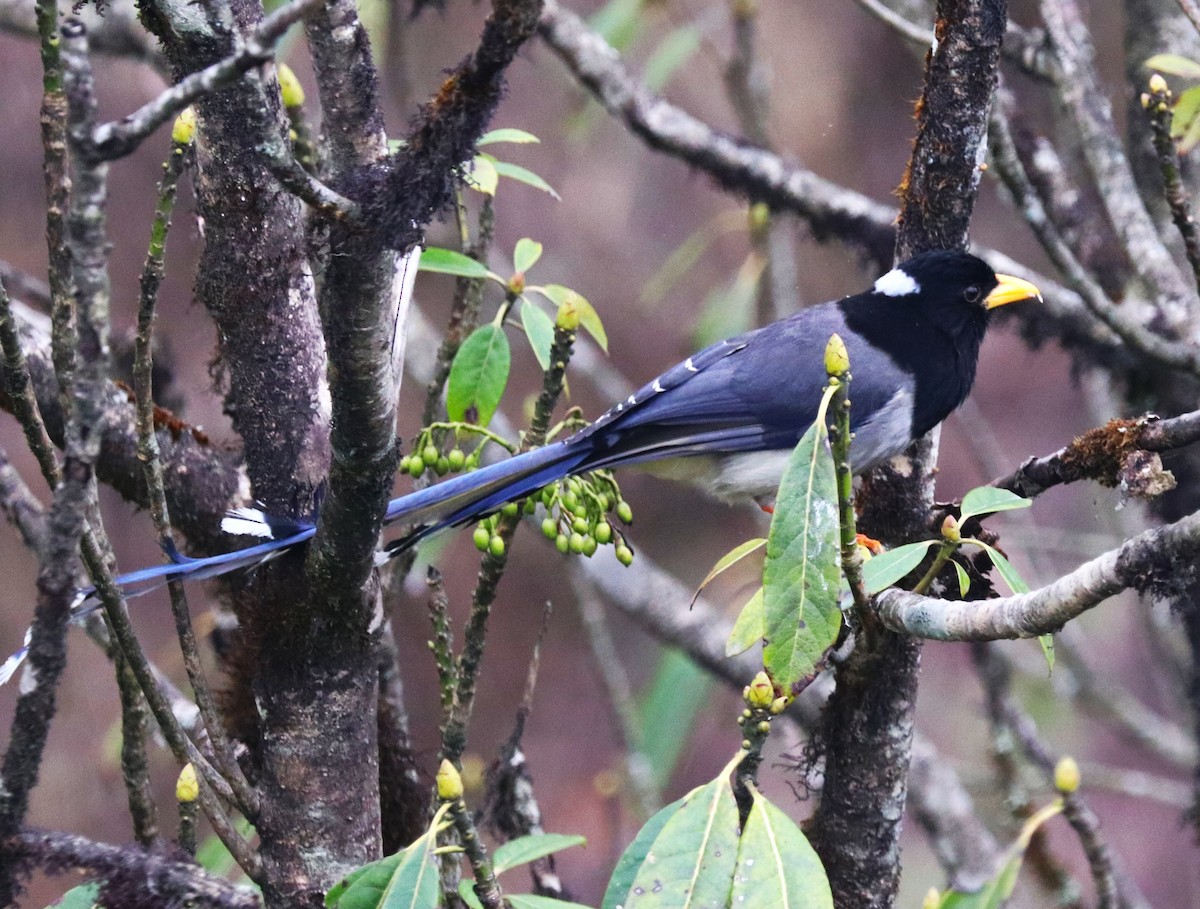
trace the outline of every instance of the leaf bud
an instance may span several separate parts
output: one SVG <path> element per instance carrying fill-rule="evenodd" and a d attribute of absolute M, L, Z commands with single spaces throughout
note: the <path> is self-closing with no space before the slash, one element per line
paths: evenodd
<path fill-rule="evenodd" d="M 175 119 L 171 136 L 173 143 L 180 146 L 186 146 L 192 143 L 194 139 L 196 124 L 196 116 L 194 108 L 190 106 L 182 111 Z"/>
<path fill-rule="evenodd" d="M 745 701 L 752 709 L 768 709 L 775 697 L 774 686 L 765 671 L 760 671 L 744 691 L 743 696 Z"/>
<path fill-rule="evenodd" d="M 1077 762 L 1070 755 L 1060 759 L 1054 768 L 1054 786 L 1061 794 L 1071 794 L 1077 790 L 1081 779 L 1080 769 Z"/>
<path fill-rule="evenodd" d="M 281 90 L 282 99 L 285 107 L 291 109 L 303 106 L 305 99 L 305 94 L 299 79 L 291 68 L 285 64 L 279 63 L 277 67 L 277 72 Z"/>
<path fill-rule="evenodd" d="M 568 295 L 559 306 L 556 315 L 555 324 L 556 328 L 572 332 L 578 329 L 580 322 L 580 316 L 578 308 L 571 295 Z"/>
<path fill-rule="evenodd" d="M 942 525 L 941 531 L 943 539 L 948 543 L 957 544 L 961 542 L 961 531 L 957 520 L 951 515 L 947 515 Z"/>
<path fill-rule="evenodd" d="M 177 778 L 176 789 L 176 800 L 182 803 L 190 803 L 197 800 L 199 793 L 199 786 L 196 771 L 191 762 L 184 765 Z"/>
<path fill-rule="evenodd" d="M 460 773 L 448 759 L 443 759 L 436 775 L 436 786 L 439 799 L 443 801 L 454 801 L 462 798 L 464 789 Z"/>
<path fill-rule="evenodd" d="M 824 362 L 827 375 L 840 377 L 849 371 L 850 365 L 848 350 L 842 338 L 836 333 L 830 337 L 825 350 Z"/>

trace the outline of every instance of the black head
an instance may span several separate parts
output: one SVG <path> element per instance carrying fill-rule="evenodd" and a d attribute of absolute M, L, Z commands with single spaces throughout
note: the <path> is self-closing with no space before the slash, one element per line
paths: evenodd
<path fill-rule="evenodd" d="M 966 398 L 974 381 L 980 347 L 989 322 L 991 308 L 1040 295 L 1032 283 L 997 273 L 981 259 L 959 250 L 942 250 L 915 255 L 877 280 L 870 291 L 840 301 L 848 326 L 914 378 L 914 435 L 923 434 L 943 419 Z M 851 363 L 856 376 L 866 376 L 870 363 Z"/>

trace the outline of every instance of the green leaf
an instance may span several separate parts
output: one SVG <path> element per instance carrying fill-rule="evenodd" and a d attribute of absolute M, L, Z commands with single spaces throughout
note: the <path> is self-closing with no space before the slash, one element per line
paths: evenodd
<path fill-rule="evenodd" d="M 873 595 L 892 585 L 917 568 L 925 557 L 929 548 L 937 544 L 936 539 L 903 545 L 874 556 L 864 562 L 863 569 L 864 587 L 868 595 Z"/>
<path fill-rule="evenodd" d="M 1177 140 L 1180 153 L 1185 154 L 1192 150 L 1200 140 L 1200 86 L 1193 86 L 1180 93 L 1174 105 L 1171 127 L 1171 136 Z"/>
<path fill-rule="evenodd" d="M 673 810 L 651 843 L 645 843 L 641 833 L 622 857 L 622 864 L 636 844 L 640 857 L 626 887 L 614 891 L 617 875 L 615 871 L 602 905 L 606 909 L 676 909 L 680 907 L 727 906 L 737 857 L 738 813 L 728 776 L 732 763 L 716 779 L 692 791 L 680 802 L 668 808 Z M 646 826 L 659 819 L 657 814 Z"/>
<path fill-rule="evenodd" d="M 489 196 L 495 196 L 499 180 L 499 175 L 492 160 L 486 155 L 476 155 L 472 160 L 470 167 L 464 175 L 464 181 L 469 187 Z"/>
<path fill-rule="evenodd" d="M 517 241 L 514 249 L 513 258 L 514 271 L 523 273 L 528 271 L 540 258 L 543 252 L 543 244 L 528 238 L 522 238 Z"/>
<path fill-rule="evenodd" d="M 520 312 L 521 323 L 534 354 L 543 372 L 550 368 L 550 357 L 555 332 L 553 320 L 537 306 L 522 297 Z"/>
<path fill-rule="evenodd" d="M 654 786 L 660 791 L 667 785 L 690 739 L 687 733 L 663 735 L 662 729 L 694 730 L 694 718 L 711 705 L 712 675 L 697 665 L 686 653 L 676 649 L 667 649 L 660 654 L 651 682 L 639 697 L 637 710 L 639 748 L 651 770 Z"/>
<path fill-rule="evenodd" d="M 706 295 L 704 308 L 692 333 L 692 339 L 697 347 L 703 347 L 725 338 L 740 334 L 752 328 L 760 283 L 767 262 L 766 258 L 753 251 L 747 255 L 731 283 Z"/>
<path fill-rule="evenodd" d="M 699 49 L 702 37 L 702 30 L 695 25 L 689 24 L 674 29 L 662 40 L 646 62 L 643 78 L 645 85 L 652 91 L 660 91 L 675 73 L 691 59 Z"/>
<path fill-rule="evenodd" d="M 1043 656 L 1048 668 L 1048 673 L 1052 674 L 1055 663 L 1055 644 L 1053 634 L 1045 634 L 1038 637 L 1038 641 L 1042 651 Z"/>
<path fill-rule="evenodd" d="M 511 364 L 511 355 L 507 338 L 502 328 L 492 323 L 476 328 L 462 344 L 452 364 L 448 379 L 447 396 L 447 409 L 450 421 L 465 421 L 467 409 L 474 406 L 478 415 L 472 422 L 486 426 L 495 412 L 504 391 Z"/>
<path fill-rule="evenodd" d="M 513 909 L 592 909 L 586 905 L 550 897 L 532 894 L 506 894 L 505 899 Z"/>
<path fill-rule="evenodd" d="M 1014 594 L 1029 593 L 1030 587 L 1021 577 L 1006 557 L 993 547 L 975 538 L 965 538 L 964 541 L 980 547 L 986 551 L 993 562 L 998 573 Z"/>
<path fill-rule="evenodd" d="M 608 0 L 610 1 L 589 17 L 588 22 L 591 28 L 605 38 L 606 42 L 619 51 L 625 49 L 626 45 L 636 36 L 643 24 L 642 9 L 642 0 Z"/>
<path fill-rule="evenodd" d="M 965 597 L 969 591 L 971 583 L 970 577 L 964 568 L 957 561 L 951 560 L 951 563 L 955 568 L 958 580 L 960 597 Z"/>
<path fill-rule="evenodd" d="M 732 657 L 744 652 L 762 640 L 764 633 L 764 590 L 761 586 L 742 608 L 727 639 L 725 646 L 725 657 Z"/>
<path fill-rule="evenodd" d="M 815 422 L 805 433 L 791 455 L 779 489 L 769 533 L 764 571 L 764 669 L 785 695 L 810 674 L 837 636 L 842 618 L 837 597 L 840 578 L 839 515 L 834 462 L 829 450 L 825 414 L 830 395 L 827 391 Z"/>
<path fill-rule="evenodd" d="M 1164 53 L 1155 55 L 1146 60 L 1144 64 L 1146 68 L 1169 74 L 1181 76 L 1189 78 L 1200 79 L 1200 62 L 1191 59 L 1180 55 Z"/>
<path fill-rule="evenodd" d="M 586 845 L 586 837 L 575 835 L 542 833 L 523 836 L 499 845 L 493 853 L 492 860 L 494 873 L 499 874 L 514 867 L 525 864 L 570 847 Z"/>
<path fill-rule="evenodd" d="M 606 354 L 608 350 L 607 336 L 599 315 L 587 299 L 574 290 L 558 284 L 550 284 L 542 286 L 529 288 L 541 293 L 559 307 L 568 303 L 575 307 L 582 327 L 589 333 Z"/>
<path fill-rule="evenodd" d="M 541 142 L 536 135 L 517 128 L 500 128 L 486 132 L 481 136 L 476 146 L 484 146 L 496 143 L 536 144 Z"/>
<path fill-rule="evenodd" d="M 441 891 L 437 865 L 433 853 L 435 838 L 428 832 L 412 845 L 394 855 L 356 870 L 341 883 L 329 891 L 324 904 L 331 909 L 429 909 L 441 905 Z"/>
<path fill-rule="evenodd" d="M 755 789 L 751 787 L 753 801 L 739 844 L 737 871 L 734 875 L 730 906 L 777 907 L 789 909 L 833 909 L 833 899 L 829 882 L 819 858 L 799 827 L 782 811 L 770 802 Z"/>
<path fill-rule="evenodd" d="M 952 890 L 943 895 L 939 909 L 1001 909 L 1012 893 L 1023 862 L 1024 855 L 1033 835 L 1047 820 L 1061 812 L 1063 806 L 1060 799 L 1038 811 L 1025 822 L 1017 839 L 1005 852 L 1001 865 L 995 876 L 984 884 L 979 890 L 972 893 Z"/>
<path fill-rule="evenodd" d="M 495 169 L 500 176 L 525 184 L 548 194 L 557 200 L 561 200 L 559 193 L 546 181 L 531 170 L 512 163 L 498 160 L 492 158 L 492 163 Z"/>
<path fill-rule="evenodd" d="M 1026 508 L 1032 506 L 1032 500 L 1020 496 L 1008 490 L 988 486 L 971 489 L 962 499 L 960 524 L 964 523 L 971 517 L 981 515 Z"/>
<path fill-rule="evenodd" d="M 458 890 L 458 894 L 470 909 L 484 909 L 483 905 L 476 894 L 474 888 L 474 881 L 468 878 L 464 878 L 459 881 Z"/>
<path fill-rule="evenodd" d="M 52 909 L 91 909 L 96 906 L 100 888 L 99 883 L 91 882 L 74 887 L 68 890 L 57 903 L 53 904 Z"/>
<path fill-rule="evenodd" d="M 684 805 L 685 799 L 681 799 L 662 808 L 647 821 L 620 857 L 614 869 L 601 904 L 602 909 L 616 909 L 623 906 L 625 899 L 630 892 L 638 872 L 645 863 L 659 835 L 667 824 Z"/>
<path fill-rule="evenodd" d="M 461 277 L 481 279 L 491 276 L 491 272 L 481 263 L 457 251 L 436 247 L 426 247 L 420 258 L 419 265 L 420 271 L 455 275 Z"/>
<path fill-rule="evenodd" d="M 708 573 L 699 586 L 690 603 L 689 608 L 693 607 L 701 593 L 709 583 L 725 571 L 766 545 L 767 541 L 765 538 L 755 538 L 743 542 L 721 557 Z"/>

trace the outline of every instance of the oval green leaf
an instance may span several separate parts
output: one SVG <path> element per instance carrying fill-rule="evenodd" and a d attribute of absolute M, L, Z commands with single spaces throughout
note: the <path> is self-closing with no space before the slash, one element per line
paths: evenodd
<path fill-rule="evenodd" d="M 868 595 L 873 595 L 892 585 L 917 568 L 925 557 L 929 547 L 938 544 L 935 539 L 900 546 L 872 557 L 864 562 L 862 575 L 865 589 Z"/>
<path fill-rule="evenodd" d="M 499 143 L 534 144 L 541 142 L 536 135 L 517 128 L 499 128 L 484 133 L 477 142 L 477 146 L 485 146 L 490 144 Z"/>
<path fill-rule="evenodd" d="M 689 793 L 674 809 L 644 852 L 624 893 L 615 893 L 611 882 L 602 905 L 607 908 L 621 906 L 625 909 L 696 909 L 713 906 L 727 906 L 737 857 L 738 813 L 726 770 L 721 776 Z M 643 840 L 640 833 L 634 844 Z"/>
<path fill-rule="evenodd" d="M 483 155 L 478 155 L 473 158 L 470 166 L 464 175 L 464 182 L 471 188 L 486 195 L 494 196 L 499 182 L 499 175 L 496 170 L 493 161 Z"/>
<path fill-rule="evenodd" d="M 966 597 L 969 591 L 971 582 L 968 573 L 957 561 L 951 560 L 951 563 L 955 568 L 958 581 L 960 597 Z"/>
<path fill-rule="evenodd" d="M 544 312 L 534 304 L 522 297 L 520 312 L 521 323 L 532 350 L 543 372 L 550 368 L 550 357 L 555 332 L 553 320 Z"/>
<path fill-rule="evenodd" d="M 744 652 L 763 639 L 764 631 L 764 592 L 761 586 L 742 608 L 725 644 L 725 657 L 732 657 Z"/>
<path fill-rule="evenodd" d="M 764 571 L 764 668 L 778 687 L 787 693 L 812 674 L 820 659 L 836 639 L 842 619 L 838 601 L 840 574 L 840 526 L 834 462 L 828 447 L 824 415 L 827 403 L 822 404 L 817 420 L 803 435 L 790 457 L 779 489 L 769 533 Z"/>
<path fill-rule="evenodd" d="M 514 248 L 513 259 L 514 271 L 523 273 L 528 271 L 540 258 L 543 252 L 543 244 L 526 237 L 518 240 Z"/>
<path fill-rule="evenodd" d="M 586 845 L 586 837 L 578 835 L 554 834 L 543 833 L 523 836 L 502 844 L 495 849 L 492 859 L 493 870 L 497 874 L 571 847 Z"/>
<path fill-rule="evenodd" d="M 552 301 L 557 307 L 569 302 L 576 308 L 581 325 L 593 338 L 600 347 L 607 353 L 608 343 L 605 330 L 598 314 L 587 299 L 574 290 L 558 284 L 549 284 L 530 290 L 536 290 Z"/>
<path fill-rule="evenodd" d="M 512 909 L 591 909 L 586 905 L 550 897 L 531 894 L 505 894 L 505 899 Z"/>
<path fill-rule="evenodd" d="M 462 253 L 448 249 L 436 247 L 426 247 L 421 256 L 419 264 L 419 271 L 454 275 L 460 277 L 480 279 L 489 277 L 491 273 L 483 264 Z"/>
<path fill-rule="evenodd" d="M 639 870 L 643 867 L 657 838 L 665 826 L 684 805 L 685 799 L 681 799 L 665 806 L 649 818 L 618 860 L 611 877 L 601 904 L 601 909 L 617 909 L 622 906 L 632 887 Z"/>
<path fill-rule="evenodd" d="M 1032 500 L 1020 496 L 1008 490 L 987 486 L 970 490 L 962 499 L 960 524 L 965 522 L 968 518 L 981 515 L 1026 508 L 1032 506 Z"/>
<path fill-rule="evenodd" d="M 694 606 L 701 593 L 710 582 L 737 563 L 763 547 L 767 542 L 766 538 L 755 538 L 746 541 L 739 545 L 719 559 L 700 584 L 688 607 Z"/>
<path fill-rule="evenodd" d="M 500 176 L 522 183 L 544 192 L 551 196 L 556 200 L 561 200 L 561 196 L 556 192 L 550 184 L 537 174 L 523 167 L 507 162 L 496 160 L 493 157 L 492 162 L 497 172 Z"/>
<path fill-rule="evenodd" d="M 1200 62 L 1177 54 L 1164 53 L 1155 55 L 1146 60 L 1144 65 L 1146 68 L 1169 74 L 1181 76 L 1188 78 L 1200 79 Z"/>
<path fill-rule="evenodd" d="M 734 875 L 730 906 L 785 907 L 789 909 L 834 909 L 830 885 L 819 858 L 799 827 L 781 810 L 752 788 L 753 803 L 740 840 L 737 869 Z"/>
<path fill-rule="evenodd" d="M 447 410 L 450 421 L 465 421 L 468 408 L 475 407 L 477 415 L 473 422 L 486 426 L 495 412 L 503 394 L 511 364 L 511 354 L 505 333 L 499 326 L 490 323 L 479 327 L 463 342 L 452 364 L 447 384 Z"/>

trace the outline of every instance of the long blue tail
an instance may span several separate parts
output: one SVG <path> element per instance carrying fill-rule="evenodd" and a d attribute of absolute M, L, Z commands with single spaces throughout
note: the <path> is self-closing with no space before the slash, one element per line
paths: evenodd
<path fill-rule="evenodd" d="M 413 532 L 388 546 L 381 554 L 381 562 L 396 556 L 426 537 L 446 528 L 460 525 L 497 510 L 504 503 L 521 498 L 574 471 L 587 460 L 592 448 L 586 439 L 570 439 L 512 457 L 390 501 L 385 513 L 384 524 L 403 523 L 419 526 Z M 171 561 L 117 576 L 114 580 L 127 598 L 139 597 L 174 580 L 189 581 L 211 579 L 239 570 L 252 569 L 309 541 L 315 533 L 314 524 L 272 519 L 256 509 L 239 509 L 228 514 L 221 527 L 234 535 L 264 537 L 265 541 L 249 547 L 202 558 L 188 558 L 176 552 L 167 552 Z M 72 621 L 80 621 L 101 605 L 94 587 L 82 588 L 72 606 Z M 8 682 L 27 656 L 29 632 L 23 646 L 0 666 L 0 685 Z"/>

